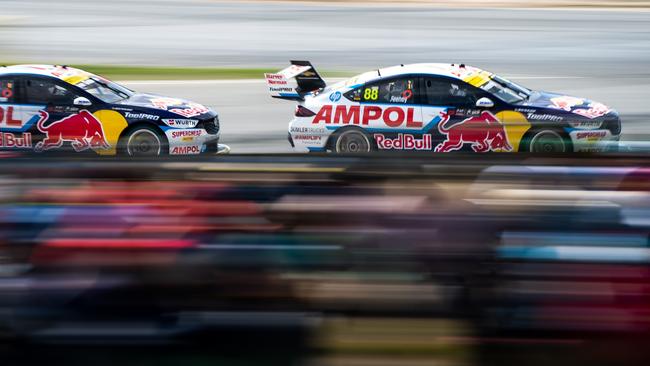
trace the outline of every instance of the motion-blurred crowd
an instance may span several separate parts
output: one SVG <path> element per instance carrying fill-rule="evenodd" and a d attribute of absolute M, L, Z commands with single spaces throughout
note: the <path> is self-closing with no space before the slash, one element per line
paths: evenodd
<path fill-rule="evenodd" d="M 650 339 L 650 283 L 648 233 L 650 226 L 650 172 L 644 160 L 631 157 L 554 159 L 551 166 L 543 159 L 469 157 L 392 159 L 289 157 L 252 158 L 228 157 L 221 162 L 129 162 L 75 162 L 53 159 L 40 162 L 16 159 L 0 161 L 0 354 L 1 364 L 114 364 L 206 364 L 206 359 L 227 364 L 331 365 L 530 364 L 648 364 L 650 354 L 644 346 Z"/>

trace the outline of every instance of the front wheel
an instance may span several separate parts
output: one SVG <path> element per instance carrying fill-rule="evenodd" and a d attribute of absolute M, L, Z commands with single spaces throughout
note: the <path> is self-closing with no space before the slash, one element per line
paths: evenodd
<path fill-rule="evenodd" d="M 167 139 L 158 131 L 154 127 L 144 126 L 134 128 L 134 129 L 120 139 L 120 150 L 123 154 L 134 157 L 141 157 L 158 156 L 168 153 L 168 148 Z"/>
<path fill-rule="evenodd" d="M 522 142 L 522 147 L 521 151 L 537 153 L 561 153 L 570 152 L 573 150 L 571 142 L 568 137 L 564 133 L 557 130 L 548 129 L 544 130 L 537 130 L 525 137 Z"/>
<path fill-rule="evenodd" d="M 358 129 L 347 129 L 336 135 L 336 136 L 332 144 L 332 149 L 335 153 L 344 154 L 348 154 L 367 153 L 372 151 L 373 145 L 367 134 Z"/>

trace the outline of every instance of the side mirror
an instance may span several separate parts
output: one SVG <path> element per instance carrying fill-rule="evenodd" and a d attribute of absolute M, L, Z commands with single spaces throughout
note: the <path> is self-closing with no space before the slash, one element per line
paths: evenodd
<path fill-rule="evenodd" d="M 78 97 L 74 99 L 73 104 L 73 105 L 78 106 L 91 106 L 92 104 L 90 100 L 84 97 Z"/>
<path fill-rule="evenodd" d="M 494 102 L 490 99 L 486 97 L 481 97 L 476 103 L 476 107 L 481 108 L 490 108 L 494 107 Z"/>

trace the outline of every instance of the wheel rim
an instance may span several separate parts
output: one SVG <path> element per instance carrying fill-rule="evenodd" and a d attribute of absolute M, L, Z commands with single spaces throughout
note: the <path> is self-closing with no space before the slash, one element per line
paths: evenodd
<path fill-rule="evenodd" d="M 338 138 L 336 144 L 336 152 L 341 153 L 359 153 L 370 152 L 370 142 L 365 134 L 357 131 L 348 131 L 341 133 Z"/>
<path fill-rule="evenodd" d="M 530 148 L 530 152 L 546 153 L 550 153 L 565 152 L 566 148 L 564 140 L 560 134 L 554 131 L 544 131 L 537 134 L 531 139 Z"/>
<path fill-rule="evenodd" d="M 133 133 L 129 138 L 127 145 L 127 151 L 130 156 L 147 156 L 160 155 L 161 151 L 161 143 L 157 134 L 149 130 L 140 130 Z"/>

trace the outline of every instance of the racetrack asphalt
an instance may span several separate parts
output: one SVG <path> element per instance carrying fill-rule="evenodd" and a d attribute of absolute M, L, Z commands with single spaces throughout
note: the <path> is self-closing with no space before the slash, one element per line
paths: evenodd
<path fill-rule="evenodd" d="M 290 59 L 309 59 L 320 69 L 360 71 L 402 63 L 429 62 L 462 62 L 498 73 L 531 88 L 558 92 L 595 99 L 616 109 L 622 114 L 624 139 L 643 139 L 649 136 L 650 97 L 650 12 L 617 10 L 442 9 L 413 6 L 388 6 L 376 7 L 345 5 L 148 0 L 81 1 L 9 0 L 2 3 L 2 14 L 12 21 L 0 25 L 0 48 L 6 60 L 86 64 L 256 67 L 285 67 Z M 189 98 L 213 107 L 221 114 L 224 143 L 230 144 L 234 152 L 289 152 L 286 130 L 294 108 L 294 103 L 269 99 L 260 74 L 260 81 L 132 82 L 127 85 L 137 90 Z"/>

